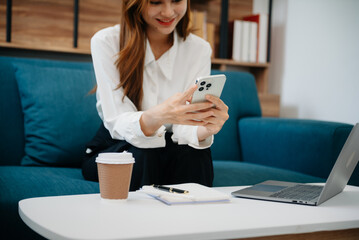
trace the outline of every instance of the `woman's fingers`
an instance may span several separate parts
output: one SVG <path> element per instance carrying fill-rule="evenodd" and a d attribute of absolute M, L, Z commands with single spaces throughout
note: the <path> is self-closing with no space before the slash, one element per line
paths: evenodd
<path fill-rule="evenodd" d="M 209 102 L 205 102 L 201 103 L 189 104 L 180 106 L 180 111 L 182 111 L 184 113 L 196 112 L 206 110 L 212 108 L 213 104 Z"/>
<path fill-rule="evenodd" d="M 197 112 L 191 113 L 187 113 L 186 116 L 187 119 L 196 120 L 204 121 L 215 114 L 214 113 L 213 111 L 204 111 L 202 112 Z"/>
<path fill-rule="evenodd" d="M 217 97 L 209 95 L 207 95 L 206 98 L 208 101 L 212 103 L 212 105 L 215 105 L 215 108 L 212 108 L 213 115 L 210 116 L 206 118 L 205 118 L 201 120 L 207 124 L 203 125 L 207 130 L 207 132 L 214 134 L 218 133 L 221 129 L 229 117 L 228 112 L 228 107 L 222 100 Z"/>
<path fill-rule="evenodd" d="M 206 95 L 206 98 L 208 101 L 213 103 L 217 109 L 224 111 L 228 111 L 228 106 L 225 104 L 224 103 L 220 98 L 210 95 Z"/>
<path fill-rule="evenodd" d="M 192 85 L 192 86 L 183 93 L 181 98 L 180 101 L 185 103 L 187 100 L 188 102 L 189 98 L 190 100 L 193 94 L 196 90 L 198 86 L 195 84 Z"/>
<path fill-rule="evenodd" d="M 179 93 L 173 96 L 163 103 L 159 109 L 162 115 L 163 122 L 166 123 L 203 126 L 209 124 L 221 128 L 224 123 L 228 118 L 228 108 L 219 98 L 212 96 L 208 95 L 207 97 L 208 101 L 199 103 L 189 104 L 185 103 L 192 97 L 197 88 L 197 85 L 193 85 L 183 93 Z M 216 108 L 212 107 L 216 106 Z"/>

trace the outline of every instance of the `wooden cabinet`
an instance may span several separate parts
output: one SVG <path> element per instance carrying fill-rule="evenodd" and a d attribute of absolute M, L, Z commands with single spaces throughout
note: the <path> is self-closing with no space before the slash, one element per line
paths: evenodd
<path fill-rule="evenodd" d="M 225 59 L 215 58 L 213 59 L 212 60 L 212 64 L 214 68 L 225 71 L 230 67 L 236 67 L 241 69 L 242 70 L 250 72 L 254 75 L 256 79 L 257 89 L 259 93 L 267 93 L 268 91 L 268 72 L 270 64 L 268 63 L 255 63 L 239 62 L 228 59 Z"/>
<path fill-rule="evenodd" d="M 238 62 L 228 59 L 222 59 L 216 58 L 212 60 L 212 68 L 221 70 L 225 71 L 231 69 L 245 71 L 249 72 L 253 74 L 256 80 L 257 89 L 262 111 L 262 115 L 266 117 L 279 117 L 280 111 L 280 96 L 275 94 L 268 94 L 268 73 L 270 65 L 269 63 L 261 63 L 263 64 L 256 63 Z"/>
<path fill-rule="evenodd" d="M 280 95 L 268 94 L 268 75 L 270 64 L 268 63 L 258 63 L 238 62 L 228 59 L 227 53 L 230 48 L 228 45 L 229 39 L 228 23 L 236 19 L 240 19 L 245 16 L 251 15 L 253 11 L 253 0 L 192 0 L 192 8 L 201 11 L 205 11 L 207 14 L 207 22 L 215 24 L 215 36 L 218 36 L 215 40 L 215 57 L 212 61 L 212 68 L 223 70 L 237 70 L 251 72 L 255 77 L 263 116 L 279 117 L 280 112 Z"/>

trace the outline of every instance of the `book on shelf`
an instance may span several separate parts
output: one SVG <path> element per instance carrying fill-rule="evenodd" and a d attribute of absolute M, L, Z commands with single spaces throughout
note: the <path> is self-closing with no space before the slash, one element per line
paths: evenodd
<path fill-rule="evenodd" d="M 257 61 L 257 32 L 258 26 L 256 22 L 249 22 L 249 59 L 248 61 L 253 63 Z"/>
<path fill-rule="evenodd" d="M 232 52 L 231 55 L 233 60 L 237 61 L 241 61 L 241 53 L 242 39 L 242 35 L 243 21 L 239 20 L 234 20 L 232 24 L 231 22 L 229 25 L 229 31 L 230 35 L 229 40 L 229 50 L 230 48 Z"/>
<path fill-rule="evenodd" d="M 254 22 L 239 20 L 235 20 L 229 24 L 229 30 L 230 38 L 229 42 L 230 54 L 233 60 L 243 62 L 256 62 L 257 58 L 257 24 Z"/>
<path fill-rule="evenodd" d="M 193 31 L 194 34 L 204 39 L 207 39 L 207 17 L 206 13 L 207 12 L 194 10 L 190 12 L 190 27 Z"/>
<path fill-rule="evenodd" d="M 164 187 L 170 188 L 174 188 L 184 190 L 189 192 L 185 194 L 183 193 L 175 193 L 167 191 L 161 190 L 153 186 L 149 185 L 144 186 L 138 191 L 146 194 L 168 205 L 185 204 L 215 203 L 226 202 L 230 202 L 230 196 L 217 190 L 200 184 L 194 183 L 183 183 L 185 184 L 167 185 Z"/>
<path fill-rule="evenodd" d="M 249 62 L 249 39 L 250 33 L 249 35 L 250 27 L 250 23 L 246 21 L 243 21 L 242 34 L 241 32 L 242 39 L 241 44 L 242 42 L 241 49 L 241 61 L 245 62 Z"/>
<path fill-rule="evenodd" d="M 206 39 L 209 43 L 212 49 L 212 57 L 216 56 L 215 55 L 215 24 L 211 23 L 208 23 L 207 21 L 207 39 Z"/>
<path fill-rule="evenodd" d="M 194 10 L 190 12 L 190 22 L 189 26 L 193 33 L 194 34 L 208 41 L 212 49 L 212 57 L 214 57 L 215 47 L 215 24 L 207 22 L 207 13 L 204 11 L 200 11 Z"/>
<path fill-rule="evenodd" d="M 262 13 L 258 14 L 255 14 L 243 17 L 243 20 L 257 23 L 258 27 L 257 28 L 257 56 L 256 58 L 258 63 L 266 63 L 267 61 L 267 49 L 268 29 L 268 14 Z"/>

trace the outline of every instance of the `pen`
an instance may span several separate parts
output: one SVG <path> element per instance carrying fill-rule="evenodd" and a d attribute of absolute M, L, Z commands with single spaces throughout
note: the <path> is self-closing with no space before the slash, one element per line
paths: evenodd
<path fill-rule="evenodd" d="M 189 192 L 190 191 L 175 188 L 163 186 L 164 185 L 157 185 L 153 184 L 152 186 L 155 188 L 159 189 L 160 190 L 166 191 L 172 193 L 188 194 Z"/>

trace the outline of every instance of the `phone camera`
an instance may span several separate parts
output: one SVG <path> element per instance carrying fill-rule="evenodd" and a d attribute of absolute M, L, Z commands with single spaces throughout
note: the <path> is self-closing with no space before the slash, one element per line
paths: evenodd
<path fill-rule="evenodd" d="M 204 90 L 204 87 L 201 87 L 197 90 L 202 91 Z"/>
<path fill-rule="evenodd" d="M 202 86 L 206 84 L 207 83 L 204 81 L 199 84 Z"/>
<path fill-rule="evenodd" d="M 211 83 L 209 83 L 206 85 L 207 89 L 207 90 L 211 87 Z"/>

